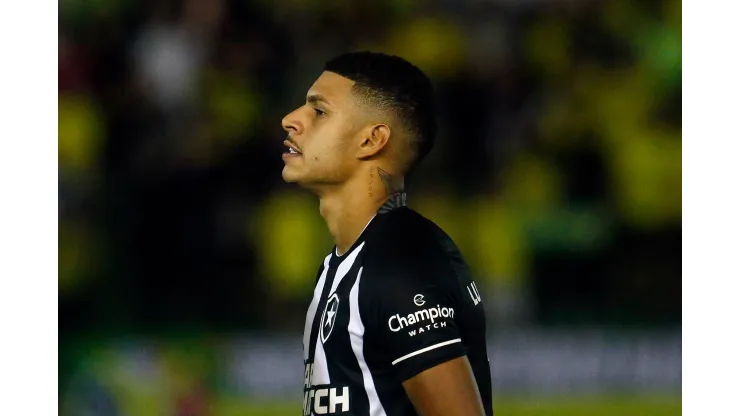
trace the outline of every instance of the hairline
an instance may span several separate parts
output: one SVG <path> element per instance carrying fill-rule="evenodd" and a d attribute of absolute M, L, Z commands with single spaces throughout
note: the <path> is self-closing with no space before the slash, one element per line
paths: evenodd
<path fill-rule="evenodd" d="M 350 89 L 350 93 L 354 101 L 353 105 L 373 113 L 368 117 L 364 117 L 363 121 L 369 124 L 385 124 L 390 126 L 393 133 L 393 127 L 397 126 L 400 131 L 402 140 L 406 143 L 400 151 L 409 153 L 406 161 L 398 161 L 402 169 L 404 175 L 413 168 L 414 165 L 418 164 L 418 148 L 411 143 L 421 138 L 416 136 L 422 132 L 415 132 L 406 125 L 396 113 L 396 109 L 393 105 L 389 106 L 384 106 L 382 102 L 376 102 L 385 98 L 382 93 L 378 93 L 376 89 L 371 86 L 358 81 L 340 73 L 325 69 L 324 71 L 340 76 L 352 82 Z M 389 122 L 379 121 L 371 121 L 373 115 L 390 118 Z M 373 97 L 373 94 L 377 94 L 380 99 Z M 391 101 L 396 102 L 392 98 Z"/>

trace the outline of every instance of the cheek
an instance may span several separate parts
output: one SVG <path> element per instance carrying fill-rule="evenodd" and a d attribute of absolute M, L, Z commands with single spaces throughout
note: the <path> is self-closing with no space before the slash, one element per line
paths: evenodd
<path fill-rule="evenodd" d="M 314 125 L 315 129 L 312 133 L 313 139 L 310 148 L 305 153 L 309 163 L 325 167 L 330 166 L 332 170 L 341 169 L 351 160 L 353 156 L 348 131 L 348 127 L 345 123 L 335 120 L 327 120 L 326 124 L 320 125 Z"/>
<path fill-rule="evenodd" d="M 345 158 L 347 155 L 349 150 L 348 141 L 342 133 L 341 129 L 330 126 L 326 126 L 328 127 L 317 132 L 316 139 L 310 157 L 314 161 L 323 161 L 330 160 L 334 161 Z"/>

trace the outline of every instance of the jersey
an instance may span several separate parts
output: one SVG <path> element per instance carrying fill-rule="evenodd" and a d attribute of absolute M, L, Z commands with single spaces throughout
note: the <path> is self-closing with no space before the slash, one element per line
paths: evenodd
<path fill-rule="evenodd" d="M 405 205 L 405 194 L 399 194 L 387 202 L 370 221 L 352 247 L 340 257 L 334 249 L 324 260 L 319 270 L 312 300 L 308 309 L 303 337 L 304 379 L 303 415 L 334 414 L 364 416 L 406 416 L 417 414 L 402 385 L 405 380 L 446 361 L 466 355 L 470 362 L 487 415 L 493 415 L 490 364 L 487 354 L 485 316 L 479 291 L 461 254 L 449 236 L 433 223 Z"/>

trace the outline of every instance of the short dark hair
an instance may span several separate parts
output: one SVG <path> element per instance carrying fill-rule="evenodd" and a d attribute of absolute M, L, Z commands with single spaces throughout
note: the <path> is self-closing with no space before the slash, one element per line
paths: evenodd
<path fill-rule="evenodd" d="M 429 78 L 417 67 L 400 57 L 374 52 L 363 51 L 343 54 L 327 62 L 324 70 L 338 74 L 355 82 L 353 90 L 371 104 L 391 112 L 404 127 L 409 137 L 412 154 L 411 162 L 406 168 L 407 173 L 415 168 L 432 149 L 437 131 L 434 94 L 433 86 Z"/>

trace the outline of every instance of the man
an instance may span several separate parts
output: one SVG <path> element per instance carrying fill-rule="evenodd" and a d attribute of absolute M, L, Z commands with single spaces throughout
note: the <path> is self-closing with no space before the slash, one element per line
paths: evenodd
<path fill-rule="evenodd" d="M 312 301 L 307 314 L 304 335 L 304 415 L 334 414 L 367 415 L 475 416 L 492 414 L 490 369 L 485 344 L 485 319 L 479 292 L 457 247 L 441 229 L 405 205 L 404 176 L 430 151 L 436 131 L 432 84 L 420 70 L 401 58 L 375 53 L 348 53 L 330 61 L 308 92 L 305 104 L 286 116 L 281 123 L 288 134 L 282 175 L 285 181 L 298 184 L 319 196 L 321 213 L 336 244 L 320 268 Z"/>

